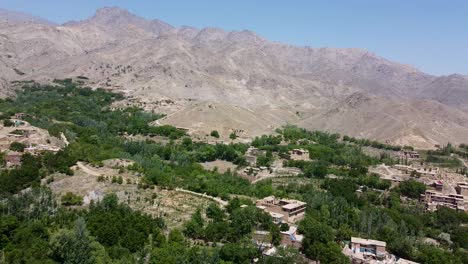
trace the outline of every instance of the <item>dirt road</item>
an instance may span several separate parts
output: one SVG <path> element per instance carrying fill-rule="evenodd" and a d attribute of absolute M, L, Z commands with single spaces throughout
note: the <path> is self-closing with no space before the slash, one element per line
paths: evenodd
<path fill-rule="evenodd" d="M 97 177 L 102 175 L 101 174 L 101 173 L 95 171 L 91 169 L 85 165 L 81 162 L 77 162 L 77 166 L 86 173 Z"/>

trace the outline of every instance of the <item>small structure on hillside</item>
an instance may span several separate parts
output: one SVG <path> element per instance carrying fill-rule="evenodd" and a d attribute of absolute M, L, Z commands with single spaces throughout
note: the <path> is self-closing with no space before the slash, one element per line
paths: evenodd
<path fill-rule="evenodd" d="M 433 184 L 435 189 L 438 191 L 442 191 L 444 185 L 442 180 L 435 180 Z"/>
<path fill-rule="evenodd" d="M 440 171 L 438 167 L 416 167 L 405 165 L 403 165 L 397 164 L 392 167 L 408 174 L 410 174 L 414 172 L 422 176 L 426 176 L 433 177 L 438 175 Z"/>
<path fill-rule="evenodd" d="M 406 150 L 404 150 L 400 152 L 400 156 L 401 156 L 408 159 L 418 159 L 420 158 L 420 154 L 418 152 L 414 151 Z"/>
<path fill-rule="evenodd" d="M 260 153 L 260 150 L 257 148 L 251 146 L 251 147 L 248 148 L 245 154 L 245 158 L 247 162 L 251 165 L 255 165 L 257 161 L 257 157 Z"/>
<path fill-rule="evenodd" d="M 287 231 L 282 231 L 280 232 L 281 236 L 281 244 L 287 246 L 291 246 L 300 249 L 302 245 L 302 241 L 304 237 L 304 236 L 297 233 L 297 226 L 291 225 Z"/>
<path fill-rule="evenodd" d="M 287 154 L 283 154 L 282 157 L 283 158 L 289 160 L 302 160 L 306 161 L 310 160 L 309 151 L 304 149 L 292 149 L 294 150 L 290 150 Z"/>
<path fill-rule="evenodd" d="M 357 237 L 351 237 L 351 250 L 354 258 L 366 260 L 364 259 L 385 259 L 387 254 L 386 247 L 386 242 L 376 240 L 359 238 Z"/>
<path fill-rule="evenodd" d="M 15 113 L 12 117 L 13 119 L 17 119 L 21 120 L 25 117 L 29 115 L 25 113 Z"/>
<path fill-rule="evenodd" d="M 22 154 L 17 152 L 8 152 L 4 158 L 4 159 L 6 163 L 6 167 L 11 168 L 9 167 L 14 167 L 21 166 L 21 162 Z"/>
<path fill-rule="evenodd" d="M 382 241 L 352 237 L 350 243 L 346 243 L 345 247 L 344 247 L 342 252 L 351 259 L 353 264 L 418 264 L 418 263 L 397 257 L 394 255 L 386 251 L 386 242 Z"/>
<path fill-rule="evenodd" d="M 464 196 L 457 194 L 451 194 L 445 195 L 445 194 L 433 191 L 426 191 L 425 194 L 421 194 L 420 201 L 426 204 L 426 209 L 430 211 L 436 211 L 439 206 L 443 206 L 451 208 L 456 210 L 465 211 L 464 204 Z"/>
<path fill-rule="evenodd" d="M 458 182 L 456 187 L 455 187 L 457 194 L 464 196 L 468 196 L 468 183 L 464 182 Z"/>
<path fill-rule="evenodd" d="M 283 199 L 277 199 L 273 196 L 269 196 L 262 199 L 257 200 L 256 204 L 257 208 L 261 209 L 270 214 L 273 218 L 275 223 L 279 223 L 286 222 L 292 223 L 296 222 L 304 218 L 307 203 L 297 200 Z"/>

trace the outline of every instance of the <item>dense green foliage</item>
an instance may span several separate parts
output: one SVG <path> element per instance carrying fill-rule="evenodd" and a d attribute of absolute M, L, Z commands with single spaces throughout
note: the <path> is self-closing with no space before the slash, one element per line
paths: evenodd
<path fill-rule="evenodd" d="M 23 152 L 26 147 L 23 143 L 19 142 L 13 142 L 12 144 L 11 142 L 9 149 L 13 151 Z"/>
<path fill-rule="evenodd" d="M 83 197 L 79 195 L 77 195 L 71 192 L 68 192 L 64 195 L 63 195 L 61 199 L 62 205 L 66 206 L 81 205 L 82 205 L 83 201 Z"/>
<path fill-rule="evenodd" d="M 364 155 L 360 147 L 365 146 L 394 150 L 398 148 L 370 141 L 348 139 L 341 141 L 340 135 L 307 130 L 289 125 L 277 130 L 278 134 L 258 137 L 250 144 L 264 151 L 258 158 L 257 166 L 271 166 L 275 159 L 295 148 L 309 150 L 311 161 L 286 161 L 284 165 L 301 169 L 304 183 L 299 184 L 293 181 L 278 185 L 267 179 L 254 185 L 230 171 L 223 173 L 205 170 L 199 163 L 221 159 L 242 167 L 247 165 L 244 155 L 249 144 L 210 144 L 192 141 L 183 131 L 171 126 L 150 126 L 161 115 L 144 112 L 136 108 L 112 109 L 111 104 L 122 97 L 100 89 L 94 90 L 79 87 L 70 80 L 56 80 L 55 86 L 42 86 L 31 83 L 18 93 L 17 98 L 0 101 L 0 112 L 10 114 L 21 112 L 29 114 L 26 118 L 31 124 L 48 130 L 50 134 L 59 137 L 63 133 L 71 143 L 57 154 L 46 152 L 37 156 L 23 155 L 21 167 L 0 171 L 0 193 L 3 198 L 0 204 L 0 249 L 7 263 L 251 263 L 253 258 L 259 258 L 260 263 L 302 263 L 297 251 L 280 249 L 277 257 L 264 257 L 251 240 L 253 230 L 269 231 L 269 242 L 278 245 L 280 230 L 287 230 L 288 226 L 273 224 L 271 217 L 253 206 L 250 199 L 241 199 L 233 195 L 242 195 L 256 198 L 271 195 L 302 200 L 308 204 L 305 220 L 299 224 L 299 231 L 305 235 L 301 251 L 307 256 L 325 263 L 350 263 L 341 251 L 344 241 L 348 241 L 352 235 L 386 241 L 390 251 L 398 256 L 426 263 L 467 263 L 467 214 L 444 208 L 429 213 L 417 203 L 400 199 L 400 195 L 416 199 L 426 188 L 416 181 L 403 182 L 398 188 L 390 189 L 390 183 L 368 172 L 368 167 L 383 160 Z M 197 210 L 181 230 L 165 230 L 164 219 L 151 217 L 119 203 L 116 195 L 108 195 L 100 202 L 91 204 L 88 209 L 75 209 L 58 205 L 57 200 L 48 189 L 37 188 L 42 178 L 54 172 L 60 172 L 72 175 L 70 167 L 78 161 L 97 163 L 110 158 L 127 158 L 136 162 L 129 169 L 141 174 L 143 188 L 155 184 L 167 188 L 182 188 L 219 197 L 230 202 L 224 209 L 212 203 L 206 210 Z M 70 193 L 61 198 L 61 205 L 81 205 L 82 198 Z M 462 146 L 454 150 L 450 148 L 430 155 L 448 157 L 453 153 L 467 149 Z M 130 140 L 128 134 L 138 134 L 148 137 L 146 141 Z M 422 242 L 427 237 L 437 240 L 440 246 L 428 246 Z M 150 139 L 156 135 L 168 138 L 168 144 L 158 143 Z M 116 177 L 114 183 L 123 182 L 122 178 Z M 206 242 L 213 242 L 212 246 L 206 246 Z M 31 186 L 29 191 L 19 192 Z"/>
<path fill-rule="evenodd" d="M 210 134 L 210 136 L 217 138 L 221 137 L 220 136 L 218 132 L 219 131 L 213 130 Z"/>
<path fill-rule="evenodd" d="M 425 192 L 426 188 L 425 184 L 416 181 L 412 179 L 410 179 L 410 180 L 402 182 L 399 186 L 402 195 L 404 195 L 408 197 L 418 199 L 422 193 L 423 194 Z"/>
<path fill-rule="evenodd" d="M 343 136 L 343 141 L 348 142 L 354 143 L 363 146 L 368 146 L 379 149 L 384 149 L 388 150 L 399 151 L 402 149 L 406 149 L 411 148 L 407 146 L 403 147 L 386 144 L 376 141 L 374 141 L 366 139 L 358 139 L 353 137 L 345 136 L 347 135 Z"/>

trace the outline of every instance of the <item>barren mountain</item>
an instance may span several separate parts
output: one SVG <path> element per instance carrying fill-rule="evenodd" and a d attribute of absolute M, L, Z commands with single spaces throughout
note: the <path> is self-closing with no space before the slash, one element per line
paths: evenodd
<path fill-rule="evenodd" d="M 196 128 L 201 124 L 211 127 L 222 127 L 233 130 L 252 127 L 251 131 L 270 131 L 281 124 L 298 122 L 306 127 L 338 131 L 352 135 L 418 144 L 425 147 L 448 141 L 459 142 L 468 136 L 468 77 L 459 75 L 437 77 L 423 73 L 412 67 L 389 61 L 364 50 L 348 49 L 297 47 L 269 41 L 250 31 L 229 32 L 215 28 L 173 27 L 159 20 L 146 20 L 119 8 L 102 8 L 92 17 L 82 21 L 74 21 L 57 26 L 32 20 L 25 23 L 2 19 L 0 23 L 0 83 L 5 91 L 12 80 L 31 80 L 48 81 L 54 78 L 85 76 L 89 79 L 88 86 L 101 86 L 124 93 L 135 101 L 158 102 L 163 99 L 170 99 L 182 105 L 168 109 L 155 104 L 153 108 L 171 113 L 175 108 L 184 110 L 165 120 L 181 126 Z M 196 109 L 210 104 L 217 105 L 218 112 L 207 114 Z M 355 107 L 349 107 L 346 100 L 353 100 L 357 93 L 366 98 Z"/>
<path fill-rule="evenodd" d="M 35 23 L 50 25 L 54 25 L 56 24 L 52 22 L 45 19 L 27 14 L 24 13 L 11 11 L 0 8 L 0 19 L 3 20 L 12 22 L 17 23 L 26 23 L 30 22 Z"/>
<path fill-rule="evenodd" d="M 333 105 L 327 110 L 308 117 L 299 122 L 299 126 L 338 132 L 364 138 L 374 138 L 384 142 L 388 140 L 400 145 L 411 145 L 418 148 L 429 148 L 441 142 L 465 142 L 468 134 L 468 122 L 465 112 L 451 108 L 438 102 L 425 100 L 402 100 L 398 98 L 386 98 L 371 96 L 360 93 L 355 93 Z"/>

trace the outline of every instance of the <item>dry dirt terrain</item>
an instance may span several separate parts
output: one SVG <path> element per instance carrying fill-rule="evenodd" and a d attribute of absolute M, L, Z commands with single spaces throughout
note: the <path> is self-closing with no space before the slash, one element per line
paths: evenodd
<path fill-rule="evenodd" d="M 53 182 L 47 183 L 47 179 L 43 179 L 43 184 L 47 184 L 55 194 L 60 197 L 68 192 L 80 195 L 84 198 L 84 208 L 88 205 L 91 200 L 100 200 L 108 193 L 116 193 L 120 201 L 129 205 L 133 208 L 153 216 L 163 216 L 169 229 L 179 227 L 190 218 L 197 208 L 205 208 L 214 201 L 199 196 L 176 190 L 166 190 L 158 187 L 145 189 L 137 187 L 141 178 L 133 173 L 125 169 L 118 169 L 130 164 L 132 162 L 119 160 L 109 160 L 104 162 L 104 166 L 100 167 L 96 167 L 83 163 L 79 163 L 73 168 L 74 172 L 74 176 L 68 176 L 61 174 L 55 174 L 48 177 L 53 177 Z M 123 178 L 122 184 L 111 182 L 114 176 Z M 106 179 L 103 181 L 98 181 L 98 176 L 102 176 Z"/>
<path fill-rule="evenodd" d="M 57 25 L 41 19 L 2 10 L 0 14 L 0 95 L 6 96 L 12 93 L 11 80 L 33 80 L 48 82 L 55 78 L 80 78 L 92 87 L 103 87 L 126 95 L 128 99 L 115 106 L 136 105 L 147 110 L 167 113 L 168 117 L 160 122 L 192 129 L 195 134 L 203 135 L 215 128 L 225 137 L 232 131 L 241 131 L 241 139 L 272 132 L 276 127 L 286 124 L 298 124 L 307 128 L 326 130 L 402 144 L 410 144 L 422 148 L 431 148 L 436 143 L 461 143 L 468 136 L 468 77 L 457 74 L 446 76 L 432 76 L 409 66 L 390 61 L 364 50 L 354 49 L 298 47 L 269 41 L 248 30 L 230 32 L 215 28 L 174 27 L 160 20 L 148 20 L 134 15 L 125 10 L 113 7 L 100 9 L 89 19 Z"/>

